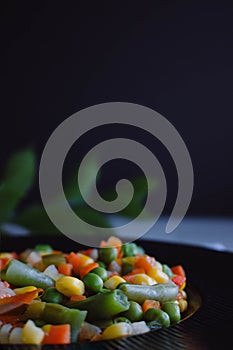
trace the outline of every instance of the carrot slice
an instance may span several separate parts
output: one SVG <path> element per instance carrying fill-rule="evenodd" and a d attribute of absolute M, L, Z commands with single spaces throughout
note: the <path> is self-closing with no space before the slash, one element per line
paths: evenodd
<path fill-rule="evenodd" d="M 4 268 L 11 259 L 12 258 L 0 258 L 0 271 Z"/>
<path fill-rule="evenodd" d="M 156 262 L 154 257 L 148 256 L 149 255 L 140 256 L 140 255 L 136 257 L 134 267 L 137 268 L 142 268 L 145 270 L 146 274 L 148 270 L 155 265 Z"/>
<path fill-rule="evenodd" d="M 79 270 L 79 269 L 81 265 L 82 260 L 80 256 L 79 256 L 73 252 L 71 252 L 67 257 L 67 259 L 68 263 L 69 263 L 73 266 L 73 270 L 74 274 L 78 274 Z"/>
<path fill-rule="evenodd" d="M 72 295 L 70 298 L 70 302 L 78 301 L 86 299 L 86 296 L 84 295 Z"/>
<path fill-rule="evenodd" d="M 7 297 L 0 299 L 0 306 L 8 304 L 17 303 L 30 304 L 34 297 L 40 292 L 44 290 L 40 288 L 38 288 L 34 290 L 29 292 L 25 292 L 25 293 L 12 296 Z"/>
<path fill-rule="evenodd" d="M 173 266 L 171 269 L 173 273 L 173 274 L 181 276 L 185 276 L 186 275 L 184 270 L 182 266 L 183 265 L 175 265 L 177 266 Z"/>
<path fill-rule="evenodd" d="M 63 324 L 61 325 L 51 325 L 51 326 L 48 333 L 45 333 L 44 339 L 43 340 L 43 344 L 70 344 L 71 336 L 70 324 Z"/>
<path fill-rule="evenodd" d="M 60 274 L 64 274 L 66 276 L 71 276 L 72 272 L 72 268 L 73 268 L 72 264 L 68 263 L 64 264 L 62 264 L 57 267 L 58 271 Z"/>
<path fill-rule="evenodd" d="M 81 279 L 88 273 L 95 268 L 99 266 L 100 265 L 96 262 L 92 262 L 94 263 L 90 263 L 80 268 L 79 274 Z"/>
<path fill-rule="evenodd" d="M 149 309 L 152 308 L 161 308 L 160 303 L 161 302 L 154 300 L 150 300 L 148 299 L 144 301 L 142 305 L 142 309 L 144 313 Z"/>

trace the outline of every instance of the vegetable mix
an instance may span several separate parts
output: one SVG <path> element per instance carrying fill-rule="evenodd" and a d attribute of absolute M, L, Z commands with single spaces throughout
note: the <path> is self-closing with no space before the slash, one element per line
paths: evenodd
<path fill-rule="evenodd" d="M 188 308 L 187 296 L 185 290 L 186 280 L 185 271 L 181 265 L 171 267 L 158 261 L 154 257 L 147 255 L 141 247 L 134 243 L 123 244 L 119 238 L 111 237 L 106 241 L 102 241 L 98 249 L 90 249 L 65 253 L 55 250 L 48 245 L 38 245 L 32 249 L 28 249 L 19 254 L 12 252 L 0 253 L 0 344 L 66 344 L 84 341 L 92 341 L 110 339 L 132 335 L 145 333 L 153 329 L 157 329 L 169 326 L 180 321 L 182 313 Z"/>

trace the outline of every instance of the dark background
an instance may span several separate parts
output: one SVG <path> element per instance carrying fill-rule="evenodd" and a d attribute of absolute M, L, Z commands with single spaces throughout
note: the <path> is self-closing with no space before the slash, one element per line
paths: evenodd
<path fill-rule="evenodd" d="M 196 215 L 232 215 L 233 175 L 232 153 L 233 149 L 232 93 L 233 71 L 233 1 L 158 1 L 89 1 L 57 1 L 21 2 L 2 1 L 0 6 L 1 14 L 1 54 L 0 58 L 1 76 L 1 131 L 0 166 L 12 152 L 29 145 L 35 148 L 39 160 L 44 146 L 51 133 L 62 121 L 80 109 L 103 102 L 120 101 L 138 103 L 154 109 L 167 118 L 176 128 L 183 138 L 189 150 L 193 163 L 195 175 L 195 187 L 189 214 Z M 100 140 L 115 136 L 122 137 L 132 137 L 150 147 L 162 164 L 167 178 L 169 195 L 165 212 L 170 212 L 175 199 L 177 188 L 177 179 L 174 164 L 162 145 L 146 134 L 130 128 L 104 129 L 91 132 L 78 148 L 81 154 Z M 129 164 L 129 168 L 116 163 L 106 169 L 102 186 L 110 186 L 119 170 L 118 176 L 137 174 L 137 169 Z M 81 156 L 76 154 L 76 149 L 68 163 L 68 167 L 77 162 Z M 34 197 L 38 196 L 39 192 L 35 190 Z"/>

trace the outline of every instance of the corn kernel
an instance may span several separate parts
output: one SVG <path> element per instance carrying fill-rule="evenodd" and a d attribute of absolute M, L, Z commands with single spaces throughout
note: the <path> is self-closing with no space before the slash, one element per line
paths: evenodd
<path fill-rule="evenodd" d="M 156 260 L 154 267 L 158 270 L 162 271 L 162 264 L 158 261 Z"/>
<path fill-rule="evenodd" d="M 32 320 L 28 320 L 24 326 L 22 332 L 22 342 L 25 344 L 41 344 L 43 340 L 44 336 L 44 332 L 41 328 L 37 327 L 33 321 Z"/>
<path fill-rule="evenodd" d="M 81 259 L 80 267 L 82 267 L 94 262 L 94 260 L 90 257 L 86 255 L 81 253 L 77 253 L 77 254 Z"/>
<path fill-rule="evenodd" d="M 125 257 L 121 260 L 124 262 L 126 262 L 132 265 L 134 265 L 136 258 L 137 257 L 131 256 L 129 257 Z"/>
<path fill-rule="evenodd" d="M 113 276 L 106 280 L 104 284 L 105 287 L 112 290 L 116 289 L 119 284 L 125 282 L 127 282 L 121 277 L 116 275 L 114 276 Z"/>
<path fill-rule="evenodd" d="M 85 287 L 83 282 L 77 278 L 69 276 L 63 276 L 56 281 L 56 289 L 61 293 L 68 297 L 70 297 L 73 295 L 83 295 L 85 291 Z"/>
<path fill-rule="evenodd" d="M 169 278 L 163 271 L 156 268 L 157 267 L 153 267 L 147 271 L 148 276 L 152 277 L 154 279 L 159 283 L 167 283 L 169 282 Z"/>
<path fill-rule="evenodd" d="M 42 329 L 45 333 L 49 333 L 51 326 L 51 324 L 47 324 L 43 326 Z"/>
<path fill-rule="evenodd" d="M 185 289 L 186 285 L 186 280 L 179 289 L 179 290 L 183 291 L 181 290 Z"/>
<path fill-rule="evenodd" d="M 24 293 L 33 291 L 37 289 L 35 286 L 26 286 L 28 287 L 16 288 L 15 287 L 14 291 L 16 294 L 16 295 L 20 294 L 24 294 Z"/>
<path fill-rule="evenodd" d="M 0 258 L 12 258 L 12 254 L 7 252 L 1 252 L 0 254 Z"/>
<path fill-rule="evenodd" d="M 147 285 L 152 285 L 157 283 L 156 280 L 155 280 L 149 276 L 145 274 L 135 274 L 132 278 L 132 280 L 130 282 L 134 284 Z"/>
<path fill-rule="evenodd" d="M 120 323 L 110 325 L 110 326 L 105 329 L 102 334 L 102 337 L 104 340 L 109 339 L 126 336 L 131 334 L 132 333 L 132 329 L 130 324 L 125 322 L 118 322 Z"/>
<path fill-rule="evenodd" d="M 178 302 L 180 310 L 181 313 L 185 311 L 186 309 L 187 311 L 187 308 L 188 304 L 186 300 L 182 299 L 181 298 Z"/>

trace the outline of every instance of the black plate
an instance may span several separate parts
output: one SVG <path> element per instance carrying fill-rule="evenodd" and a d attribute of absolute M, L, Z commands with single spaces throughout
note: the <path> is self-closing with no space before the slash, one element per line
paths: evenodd
<path fill-rule="evenodd" d="M 226 342 L 233 344 L 232 340 L 233 318 L 233 294 L 232 273 L 233 254 L 213 251 L 204 248 L 182 245 L 140 240 L 138 243 L 144 247 L 147 253 L 155 256 L 160 261 L 172 265 L 181 264 L 185 267 L 189 284 L 187 288 L 190 300 L 190 306 L 184 320 L 178 324 L 169 327 L 164 329 L 154 331 L 141 335 L 128 337 L 123 339 L 66 345 L 57 346 L 45 345 L 41 348 L 44 350 L 53 349 L 69 350 L 74 349 L 90 350 L 95 349 L 116 349 L 129 350 L 138 349 L 142 350 L 151 349 L 162 349 L 166 350 L 175 349 L 213 349 L 223 347 Z M 49 243 L 56 249 L 67 251 L 84 248 L 62 235 L 57 238 L 52 236 L 40 235 L 40 236 L 13 238 L 2 237 L 1 242 L 1 250 L 11 250 L 20 251 L 39 243 Z M 40 348 L 36 346 L 3 345 L 1 349 L 26 349 L 30 350 Z M 202 304 L 199 309 L 201 303 L 202 298 Z"/>

